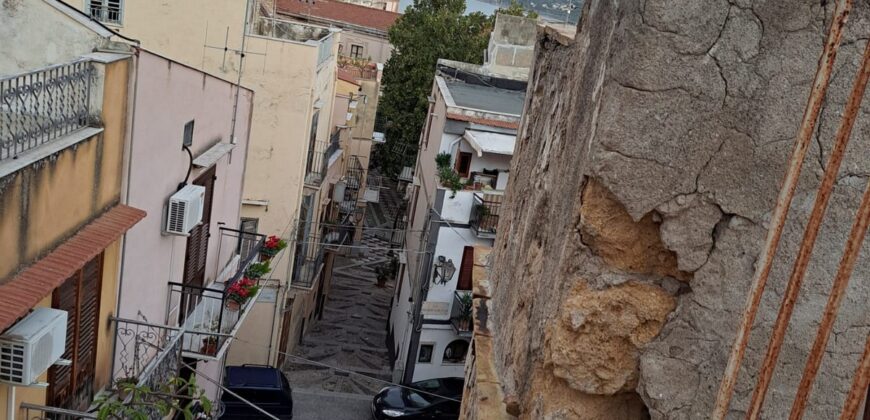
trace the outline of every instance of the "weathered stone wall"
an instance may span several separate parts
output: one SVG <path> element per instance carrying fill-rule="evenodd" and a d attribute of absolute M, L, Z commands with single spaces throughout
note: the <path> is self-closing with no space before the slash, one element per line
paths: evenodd
<path fill-rule="evenodd" d="M 821 50 L 833 3 L 816 0 L 589 0 L 575 40 L 568 40 L 549 30 L 541 30 L 504 211 L 491 263 L 493 344 L 497 371 L 507 399 L 518 404 L 521 419 L 624 418 L 708 419 L 734 335 Z M 766 403 L 764 419 L 786 418 L 863 186 L 870 174 L 870 104 L 865 101 L 823 226 Z M 731 416 L 742 419 L 758 368 L 838 121 L 870 30 L 870 5 L 857 0 L 847 27 L 817 135 L 807 161 L 736 390 Z M 810 401 L 807 418 L 836 418 L 870 326 L 870 245 L 865 244 Z"/>

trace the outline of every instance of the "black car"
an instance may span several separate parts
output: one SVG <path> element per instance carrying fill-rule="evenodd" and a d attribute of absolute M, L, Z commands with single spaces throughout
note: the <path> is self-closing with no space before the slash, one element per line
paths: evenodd
<path fill-rule="evenodd" d="M 245 365 L 241 366 L 227 366 L 224 381 L 224 386 L 231 391 L 236 394 L 282 420 L 292 419 L 293 408 L 292 391 L 286 377 L 277 369 L 269 366 L 255 365 Z M 224 412 L 220 419 L 225 420 L 237 420 L 265 417 L 262 413 L 225 391 L 220 399 L 224 407 Z"/>
<path fill-rule="evenodd" d="M 439 378 L 415 382 L 405 387 L 393 386 L 382 389 L 374 398 L 371 407 L 373 420 L 390 420 L 394 419 L 409 420 L 453 420 L 458 419 L 464 382 L 463 378 Z"/>

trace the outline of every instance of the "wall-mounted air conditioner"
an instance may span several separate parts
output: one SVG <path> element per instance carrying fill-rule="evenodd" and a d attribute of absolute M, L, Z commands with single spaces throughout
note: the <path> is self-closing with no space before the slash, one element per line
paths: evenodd
<path fill-rule="evenodd" d="M 182 235 L 187 236 L 192 229 L 201 222 L 202 218 L 205 194 L 205 187 L 196 185 L 186 185 L 170 197 L 167 209 L 165 232 L 169 234 Z"/>
<path fill-rule="evenodd" d="M 10 328 L 0 338 L 0 381 L 17 385 L 30 385 L 35 383 L 38 377 L 61 358 L 64 352 L 66 342 L 67 316 L 67 311 L 48 308 L 36 308 L 30 314 Z"/>

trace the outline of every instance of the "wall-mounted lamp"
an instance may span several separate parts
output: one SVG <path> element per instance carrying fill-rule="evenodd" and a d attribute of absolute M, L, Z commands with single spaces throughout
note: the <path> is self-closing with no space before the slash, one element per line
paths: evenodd
<path fill-rule="evenodd" d="M 433 282 L 437 284 L 446 284 L 453 276 L 456 270 L 456 268 L 452 260 L 453 259 L 447 259 L 443 256 L 438 256 L 437 261 L 434 265 L 434 275 Z"/>

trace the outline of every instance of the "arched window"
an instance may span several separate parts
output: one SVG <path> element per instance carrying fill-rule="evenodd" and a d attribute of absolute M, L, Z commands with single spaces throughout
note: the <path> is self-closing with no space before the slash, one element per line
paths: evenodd
<path fill-rule="evenodd" d="M 452 364 L 464 363 L 468 352 L 469 342 L 463 339 L 459 339 L 451 342 L 446 348 L 443 355 L 442 363 L 454 363 Z"/>

